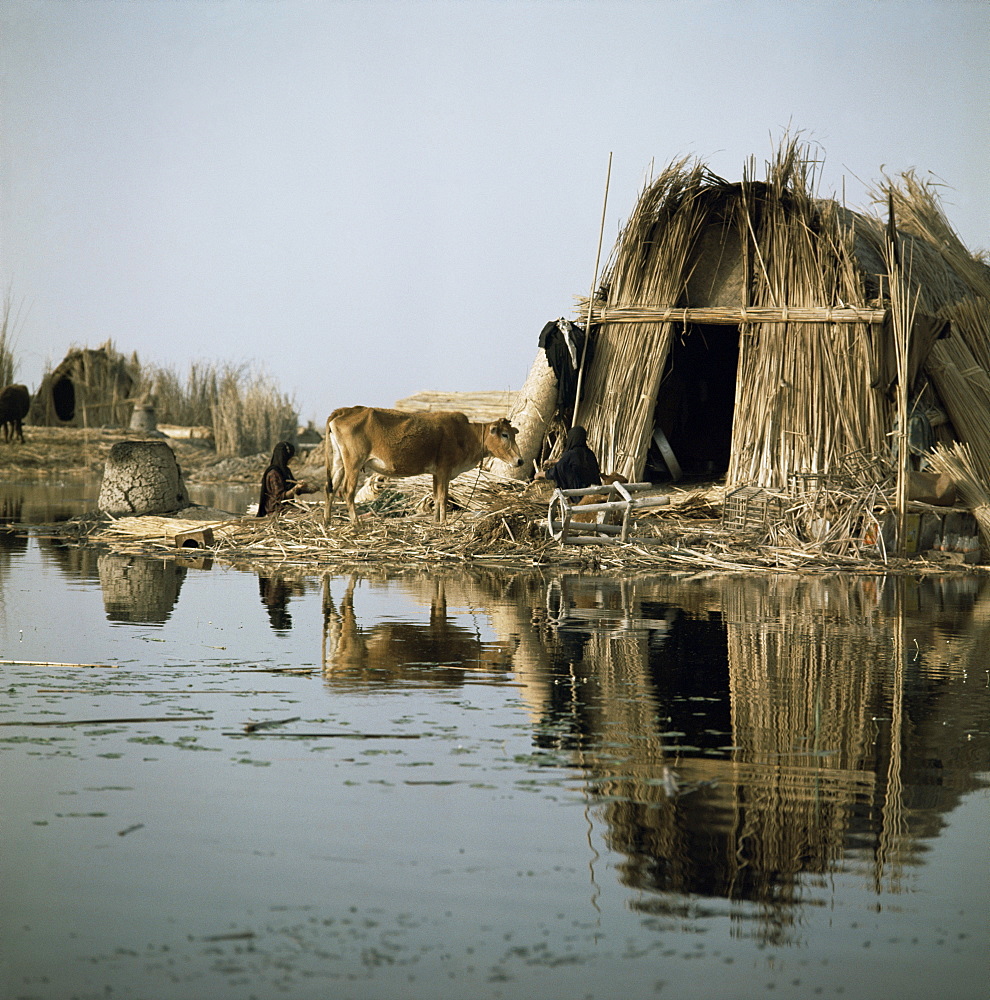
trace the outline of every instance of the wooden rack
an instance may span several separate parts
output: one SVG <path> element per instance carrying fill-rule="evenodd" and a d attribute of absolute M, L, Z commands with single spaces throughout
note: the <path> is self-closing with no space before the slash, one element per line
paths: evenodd
<path fill-rule="evenodd" d="M 636 483 L 616 483 L 571 490 L 556 490 L 548 507 L 548 531 L 561 544 L 612 544 L 632 541 L 649 542 L 653 539 L 629 536 L 630 518 L 633 511 L 665 506 L 670 501 L 666 495 L 636 496 L 656 488 L 651 482 Z M 599 523 L 599 516 L 615 512 L 622 514 L 621 524 Z M 604 495 L 606 499 L 600 502 L 578 506 L 583 497 Z M 575 513 L 596 515 L 595 520 L 590 522 L 574 522 Z"/>

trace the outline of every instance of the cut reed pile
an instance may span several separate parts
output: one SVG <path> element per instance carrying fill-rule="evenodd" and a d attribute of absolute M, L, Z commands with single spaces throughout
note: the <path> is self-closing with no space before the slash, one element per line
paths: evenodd
<path fill-rule="evenodd" d="M 465 413 L 471 421 L 486 422 L 509 416 L 516 402 L 518 392 L 508 390 L 443 392 L 435 390 L 427 390 L 399 400 L 394 405 L 396 409 L 411 412 L 456 411 Z"/>
<path fill-rule="evenodd" d="M 637 515 L 634 534 L 649 539 L 649 543 L 560 546 L 547 532 L 547 509 L 551 490 L 545 485 L 513 482 L 502 491 L 491 485 L 487 507 L 451 512 L 446 528 L 436 526 L 431 513 L 392 512 L 392 517 L 371 511 L 353 526 L 341 510 L 327 527 L 321 503 L 297 502 L 275 517 L 218 520 L 148 517 L 60 524 L 59 531 L 82 542 L 129 553 L 207 555 L 226 564 L 343 570 L 369 566 L 395 573 L 447 565 L 481 565 L 521 572 L 552 565 L 621 576 L 661 570 L 677 574 L 784 571 L 814 573 L 848 570 L 862 573 L 919 572 L 919 561 L 885 559 L 882 549 L 863 543 L 863 522 L 874 511 L 862 497 L 821 496 L 795 501 L 784 521 L 759 534 L 725 531 L 720 519 L 725 487 L 670 491 L 670 505 Z M 208 549 L 175 549 L 175 533 L 208 528 L 213 530 L 214 542 Z M 962 567 L 924 563 L 925 572 L 959 572 Z"/>

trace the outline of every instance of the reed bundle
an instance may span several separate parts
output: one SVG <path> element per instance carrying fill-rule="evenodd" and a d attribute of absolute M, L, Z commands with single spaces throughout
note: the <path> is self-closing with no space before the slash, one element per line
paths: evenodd
<path fill-rule="evenodd" d="M 955 482 L 960 496 L 973 513 L 979 528 L 981 543 L 984 552 L 990 552 L 990 493 L 986 485 L 990 481 L 989 468 L 985 465 L 986 455 L 982 460 L 976 457 L 968 444 L 957 443 L 951 446 L 939 445 L 930 456 L 931 467 L 937 472 L 946 474 Z"/>
<path fill-rule="evenodd" d="M 932 347 L 926 367 L 955 429 L 967 444 L 976 470 L 985 482 L 990 483 L 990 373 L 978 363 L 962 338 L 954 332 L 948 337 L 938 341 Z"/>
<path fill-rule="evenodd" d="M 990 299 L 974 296 L 969 296 L 943 309 L 943 316 L 951 322 L 953 333 L 958 335 L 965 343 L 979 367 L 986 371 L 990 371 Z"/>
<path fill-rule="evenodd" d="M 518 392 L 509 390 L 444 392 L 435 390 L 425 390 L 395 402 L 395 409 L 411 412 L 425 412 L 453 410 L 465 413 L 470 421 L 481 422 L 493 421 L 510 415 L 516 403 Z"/>
<path fill-rule="evenodd" d="M 98 536 L 103 541 L 156 541 L 168 546 L 174 546 L 175 535 L 210 528 L 220 542 L 235 538 L 240 521 L 208 521 L 156 515 L 144 515 L 115 519 L 99 527 Z"/>
<path fill-rule="evenodd" d="M 782 489 L 792 471 L 819 473 L 829 470 L 842 455 L 862 449 L 881 451 L 889 418 L 882 401 L 871 386 L 874 370 L 874 348 L 869 326 L 864 323 L 797 323 L 761 324 L 744 329 L 740 341 L 737 402 L 729 480 Z M 795 144 L 786 144 L 770 166 L 766 182 L 759 186 L 749 170 L 741 186 L 741 209 L 750 221 L 755 262 L 750 292 L 754 307 L 836 307 L 844 303 L 865 306 L 865 287 L 855 257 L 855 240 L 877 235 L 847 226 L 835 203 L 815 198 L 813 168 Z"/>
<path fill-rule="evenodd" d="M 606 268 L 603 285 L 608 287 L 608 304 L 615 307 L 640 306 L 656 307 L 678 304 L 687 283 L 690 257 L 705 217 L 709 189 L 723 183 L 700 164 L 681 160 L 670 165 L 643 193 Z M 628 325 L 602 327 L 596 342 L 594 359 L 585 376 L 582 399 L 576 421 L 586 426 L 603 470 L 624 475 L 632 481 L 640 480 L 653 427 L 653 412 L 675 324 L 668 322 L 646 322 Z"/>
<path fill-rule="evenodd" d="M 949 222 L 942 208 L 934 182 L 920 180 L 913 170 L 901 173 L 899 183 L 887 177 L 873 194 L 878 204 L 887 205 L 888 199 L 892 199 L 898 229 L 917 237 L 923 246 L 922 257 L 926 260 L 930 252 L 943 260 L 943 266 L 935 271 L 934 278 L 927 274 L 920 276 L 926 286 L 942 287 L 943 304 L 963 297 L 967 293 L 990 300 L 990 270 L 985 263 L 969 252 Z M 935 307 L 925 311 L 936 312 Z"/>

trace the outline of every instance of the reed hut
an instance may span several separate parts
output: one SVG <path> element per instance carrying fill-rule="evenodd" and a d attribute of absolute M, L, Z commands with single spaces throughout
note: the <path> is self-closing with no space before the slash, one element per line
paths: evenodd
<path fill-rule="evenodd" d="M 135 394 L 140 378 L 140 369 L 136 356 L 126 357 L 115 350 L 111 340 L 96 348 L 73 348 L 56 368 L 44 375 L 41 384 L 32 401 L 29 422 L 35 425 L 66 427 L 128 427 L 135 401 Z"/>
<path fill-rule="evenodd" d="M 940 440 L 968 442 L 983 482 L 990 482 L 990 268 L 965 248 L 944 215 L 932 186 L 907 173 L 896 184 L 886 179 L 873 194 L 888 217 L 851 211 L 835 200 L 816 197 L 816 160 L 798 141 L 786 141 L 759 181 L 751 160 L 741 182 L 729 183 L 696 162 L 675 161 L 645 188 L 608 261 L 592 301 L 578 302 L 578 317 L 591 331 L 589 357 L 578 384 L 575 421 L 586 427 L 603 469 L 639 481 L 671 468 L 670 455 L 686 473 L 725 475 L 729 484 L 787 490 L 796 476 L 824 477 L 864 471 L 873 482 L 895 473 L 891 442 L 898 415 L 898 387 L 905 384 L 910 415 L 922 414 Z"/>

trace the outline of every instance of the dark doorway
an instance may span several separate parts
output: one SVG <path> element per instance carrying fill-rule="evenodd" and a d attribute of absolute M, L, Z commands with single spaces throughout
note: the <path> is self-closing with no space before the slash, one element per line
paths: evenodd
<path fill-rule="evenodd" d="M 739 345 L 738 327 L 692 325 L 675 337 L 669 354 L 657 399 L 654 422 L 663 432 L 685 475 L 718 477 L 725 474 L 729 463 Z M 655 443 L 650 450 L 647 461 L 647 475 L 651 478 L 661 478 L 670 473 Z"/>
<path fill-rule="evenodd" d="M 61 421 L 68 422 L 74 418 L 75 412 L 75 393 L 74 384 L 68 376 L 63 375 L 55 380 L 51 390 L 52 399 L 56 415 Z"/>

